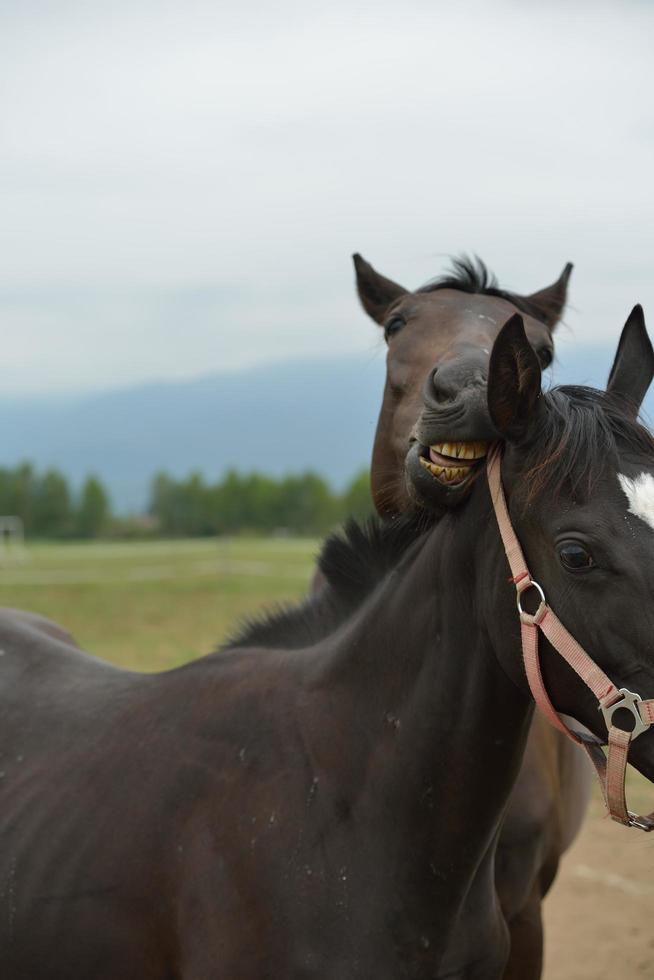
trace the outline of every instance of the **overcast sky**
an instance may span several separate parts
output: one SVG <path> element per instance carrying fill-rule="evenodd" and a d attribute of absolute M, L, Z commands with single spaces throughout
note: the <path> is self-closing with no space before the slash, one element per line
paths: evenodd
<path fill-rule="evenodd" d="M 363 351 L 383 357 L 376 331 L 355 305 L 350 253 L 358 249 L 384 273 L 412 287 L 443 271 L 448 253 L 479 252 L 507 287 L 529 292 L 555 279 L 566 260 L 575 261 L 568 343 L 612 345 L 631 305 L 640 300 L 654 332 L 654 55 L 654 4 L 491 0 L 476 2 L 265 2 L 0 0 L 0 314 L 4 392 L 74 391 L 191 375 L 263 362 Z"/>

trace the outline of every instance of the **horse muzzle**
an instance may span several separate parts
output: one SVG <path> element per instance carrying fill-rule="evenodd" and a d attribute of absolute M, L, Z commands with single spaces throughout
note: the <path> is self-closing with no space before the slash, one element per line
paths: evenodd
<path fill-rule="evenodd" d="M 467 497 L 473 482 L 478 473 L 486 455 L 486 444 L 482 442 L 449 442 L 425 445 L 414 438 L 406 458 L 405 471 L 409 493 L 418 505 L 430 509 L 455 506 Z"/>
<path fill-rule="evenodd" d="M 423 409 L 412 433 L 405 468 L 409 493 L 418 505 L 433 509 L 458 505 L 467 495 L 485 459 L 489 445 L 497 440 L 498 434 L 489 416 L 484 379 L 474 384 L 468 383 L 446 401 L 440 401 L 433 395 L 433 377 L 423 391 Z"/>

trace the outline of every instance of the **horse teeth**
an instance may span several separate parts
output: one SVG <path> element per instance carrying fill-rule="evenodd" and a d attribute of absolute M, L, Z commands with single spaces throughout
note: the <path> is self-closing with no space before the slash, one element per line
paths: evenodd
<path fill-rule="evenodd" d="M 473 442 L 462 442 L 452 443 L 446 442 L 437 444 L 433 444 L 430 448 L 439 455 L 455 459 L 477 460 L 486 456 L 487 452 L 487 442 L 475 441 Z"/>
<path fill-rule="evenodd" d="M 467 475 L 469 469 L 460 467 L 447 467 L 435 464 L 423 457 L 419 457 L 420 464 L 431 472 L 431 474 L 442 482 L 451 483 L 462 481 Z"/>

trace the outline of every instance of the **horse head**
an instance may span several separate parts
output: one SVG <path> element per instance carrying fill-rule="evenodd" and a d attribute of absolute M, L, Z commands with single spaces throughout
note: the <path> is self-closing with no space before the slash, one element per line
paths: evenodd
<path fill-rule="evenodd" d="M 505 441 L 500 478 L 507 500 L 507 516 L 529 572 L 527 585 L 539 608 L 517 615 L 514 585 L 507 585 L 507 562 L 512 544 L 501 543 L 495 521 L 491 520 L 494 545 L 489 547 L 484 527 L 475 529 L 481 543 L 476 570 L 480 602 L 491 640 L 502 667 L 518 686 L 528 690 L 518 635 L 518 624 L 551 616 L 567 633 L 563 641 L 544 625 L 540 642 L 542 679 L 547 696 L 556 710 L 577 720 L 602 741 L 608 736 L 606 707 L 588 685 L 589 670 L 566 659 L 565 646 L 578 645 L 615 689 L 638 702 L 654 698 L 654 656 L 650 639 L 654 631 L 654 437 L 637 419 L 640 404 L 654 375 L 654 352 L 646 330 L 641 307 L 635 307 L 624 326 L 605 392 L 576 385 L 541 391 L 541 366 L 518 313 L 506 323 L 494 344 L 488 369 L 487 408 L 495 429 Z M 619 708 L 623 716 L 617 727 L 634 733 L 628 758 L 647 777 L 654 781 L 654 726 L 647 730 L 651 704 L 642 711 Z M 415 446 L 409 455 L 408 471 L 424 474 Z M 440 492 L 439 481 L 428 473 L 436 495 Z M 518 583 L 512 559 L 510 582 Z M 641 713 L 645 724 L 638 730 Z"/>
<path fill-rule="evenodd" d="M 354 256 L 359 298 L 366 312 L 382 327 L 388 347 L 386 384 L 373 450 L 371 481 L 375 506 L 383 516 L 406 510 L 410 497 L 403 477 L 404 459 L 412 437 L 424 446 L 425 466 L 432 471 L 425 476 L 430 506 L 452 506 L 462 501 L 470 487 L 470 478 L 485 455 L 487 443 L 498 436 L 488 412 L 486 390 L 490 350 L 500 329 L 511 314 L 521 309 L 528 338 L 544 369 L 553 358 L 553 332 L 565 306 L 567 286 L 572 267 L 569 263 L 555 283 L 527 297 L 501 290 L 481 261 L 456 260 L 453 273 L 412 292 L 376 272 L 359 254 Z M 437 477 L 440 489 L 436 500 L 430 476 Z"/>

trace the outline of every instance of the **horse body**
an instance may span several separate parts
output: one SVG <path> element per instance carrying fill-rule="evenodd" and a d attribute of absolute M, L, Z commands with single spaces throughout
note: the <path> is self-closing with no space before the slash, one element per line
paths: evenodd
<path fill-rule="evenodd" d="M 365 311 L 384 328 L 388 345 L 386 381 L 372 455 L 371 482 L 375 507 L 381 515 L 392 516 L 414 505 L 415 487 L 405 479 L 405 459 L 411 436 L 417 432 L 424 444 L 496 439 L 496 432 L 488 413 L 485 391 L 490 349 L 501 327 L 516 310 L 523 310 L 525 331 L 544 368 L 552 360 L 552 335 L 565 305 L 571 265 L 567 265 L 558 281 L 528 297 L 501 291 L 482 263 L 457 262 L 454 274 L 412 292 L 381 276 L 359 256 L 355 256 L 358 293 Z M 572 842 L 583 820 L 590 796 L 592 771 L 584 754 L 538 714 L 534 718 L 524 758 L 497 845 L 496 869 L 497 891 L 511 934 L 512 952 L 505 980 L 536 980 L 541 974 L 543 941 L 540 905 L 555 877 L 561 855 Z M 418 486 L 425 491 L 428 506 L 438 513 L 462 503 L 471 485 L 435 485 L 431 475 L 418 473 Z M 465 952 L 469 947 L 466 928 L 460 931 L 460 944 Z"/>
<path fill-rule="evenodd" d="M 121 897 L 110 851 L 126 812 L 139 805 L 139 746 L 131 760 L 116 752 L 118 738 L 125 734 L 142 681 L 84 654 L 13 611 L 3 610 L 0 628 L 3 736 L 0 752 L 2 814 L 0 890 L 3 900 L 2 932 L 3 972 L 11 977 L 136 976 L 142 962 L 136 942 L 132 963 L 126 941 L 137 925 L 131 925 L 128 909 L 121 910 Z M 150 901 L 149 884 L 141 881 L 139 869 L 143 862 L 143 848 L 150 848 L 155 820 L 147 837 L 120 838 L 121 863 L 130 868 L 130 888 L 145 901 Z M 120 949 L 115 942 L 116 935 L 123 937 Z M 125 961 L 124 975 L 117 967 Z M 71 918 L 78 926 L 71 931 Z"/>
<path fill-rule="evenodd" d="M 236 647 L 162 675 L 139 675 L 112 668 L 20 621 L 14 612 L 0 615 L 3 734 L 0 793 L 0 940 L 6 978 L 183 980 L 331 977 L 433 979 L 471 882 L 488 852 L 517 769 L 531 707 L 497 663 L 474 618 L 454 614 L 452 596 L 476 591 L 468 573 L 453 576 L 435 539 L 448 531 L 445 526 L 428 534 L 400 575 L 386 576 L 355 617 L 349 617 L 308 649 Z M 478 977 L 497 977 L 508 949 L 502 917 L 487 909 L 474 919 L 475 935 L 494 950 Z M 468 670 L 460 671 L 461 648 L 467 649 Z M 428 601 L 415 602 L 429 580 Z M 484 875 L 492 889 L 491 866 Z"/>
<path fill-rule="evenodd" d="M 0 946 L 5 980 L 207 980 L 304 980 L 328 977 L 340 980 L 498 980 L 505 966 L 509 940 L 492 891 L 495 845 L 527 736 L 532 706 L 522 664 L 519 619 L 487 485 L 474 482 L 463 519 L 456 510 L 410 541 L 403 558 L 344 606 L 339 597 L 351 593 L 349 559 L 371 564 L 365 548 L 349 549 L 344 583 L 303 608 L 250 629 L 227 649 L 166 674 L 138 675 L 104 665 L 14 611 L 0 615 L 0 711 L 3 721 L 0 791 Z M 570 629 L 617 685 L 629 680 L 645 698 L 654 693 L 654 667 L 647 641 L 654 626 L 651 510 L 639 509 L 623 488 L 638 480 L 654 499 L 654 440 L 622 407 L 654 372 L 654 354 L 641 322 L 626 324 L 607 397 L 585 389 L 540 393 L 540 368 L 517 316 L 505 326 L 494 344 L 488 379 L 489 411 L 508 443 L 502 471 L 513 523 L 532 570 Z M 543 674 L 554 703 L 601 737 L 605 723 L 582 680 L 543 642 Z M 654 738 L 651 732 L 635 741 L 630 758 L 647 777 L 654 780 Z M 407 474 L 420 473 L 423 447 L 415 443 L 407 458 Z M 451 941 L 467 928 L 468 949 Z"/>

